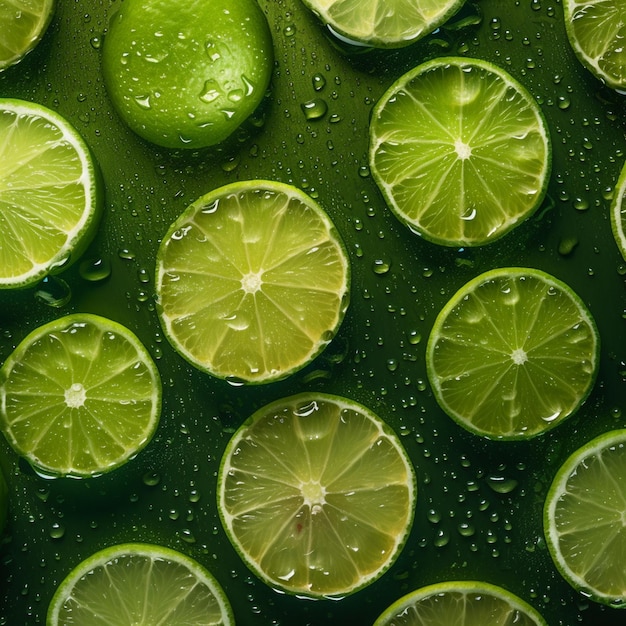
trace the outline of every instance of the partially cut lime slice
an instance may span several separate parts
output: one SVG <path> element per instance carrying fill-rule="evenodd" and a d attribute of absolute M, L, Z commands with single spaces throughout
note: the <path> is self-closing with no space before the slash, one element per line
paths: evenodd
<path fill-rule="evenodd" d="M 625 565 L 626 539 L 626 430 L 616 430 L 597 437 L 573 453 L 558 470 L 546 498 L 544 513 L 544 527 L 547 544 L 554 562 L 563 576 L 573 587 L 594 600 L 618 608 L 626 608 L 626 569 Z"/>
<path fill-rule="evenodd" d="M 626 36 L 626 24 L 624 18 L 626 14 L 626 0 L 563 0 L 564 17 L 568 39 L 580 62 L 598 78 L 616 90 L 626 90 L 626 48 L 623 43 Z"/>
<path fill-rule="evenodd" d="M 76 130 L 60 115 L 40 105 L 18 100 L 0 99 L 0 289 L 31 286 L 49 273 L 66 267 L 80 256 L 95 234 L 102 207 L 100 195 L 101 191 L 95 165 L 87 146 Z"/>
<path fill-rule="evenodd" d="M 17 63 L 36 46 L 45 32 L 51 20 L 54 10 L 55 0 L 0 0 L 0 71 Z"/>
<path fill-rule="evenodd" d="M 343 317 L 348 304 L 349 272 L 348 257 L 339 235 L 329 217 L 313 199 L 292 186 L 266 181 L 244 181 L 226 186 L 211 192 L 193 203 L 172 226 L 164 238 L 158 253 L 156 280 L 159 314 L 166 334 L 177 351 L 197 367 L 218 377 L 241 382 L 263 383 L 283 378 L 307 364 L 331 341 Z"/>
<path fill-rule="evenodd" d="M 10 445 L 44 475 L 85 477 L 97 475 L 116 468 L 138 453 L 151 438 L 158 424 L 161 404 L 161 386 L 158 371 L 148 352 L 130 330 L 113 321 L 90 314 L 73 314 L 41 326 L 28 335 L 7 359 L 0 371 L 0 426 Z"/>
<path fill-rule="evenodd" d="M 610 211 L 612 229 L 616 243 L 625 261 L 626 261 L 626 162 L 622 169 L 618 180 L 614 190 L 614 194 Z"/>
<path fill-rule="evenodd" d="M 234 624 L 232 609 L 221 587 L 213 575 L 193 559 L 177 551 L 157 545 L 132 543 L 117 545 L 97 552 L 78 565 L 59 586 L 50 603 L 47 618 L 47 626 L 63 626 L 69 624 L 84 626 L 127 626 L 168 624 L 174 626 L 229 626 Z"/>
<path fill-rule="evenodd" d="M 551 148 L 547 126 L 539 106 L 525 88 L 503 70 L 479 59 L 444 57 L 420 65 L 398 79 L 381 98 L 374 109 L 371 120 L 369 160 L 373 176 L 392 211 L 416 233 L 433 242 L 448 246 L 477 246 L 492 242 L 508 232 L 536 210 L 544 198 L 551 165 Z"/>
<path fill-rule="evenodd" d="M 327 24 L 336 34 L 360 44 L 374 47 L 389 48 L 406 46 L 433 32 L 461 8 L 465 0 L 303 0 L 305 4 Z"/>
<path fill-rule="evenodd" d="M 375 622 L 373 626 L 548 626 L 542 616 L 530 605 L 515 595 L 500 587 L 488 583 L 473 581 L 453 581 L 431 585 L 412 592 L 400 599 L 383 612 Z"/>
<path fill-rule="evenodd" d="M 382 420 L 364 407 L 350 400 L 329 395 L 305 393 L 280 400 L 260 409 L 234 434 L 224 454 L 218 476 L 218 497 L 219 511 L 226 533 L 246 564 L 267 584 L 293 594 L 317 598 L 338 598 L 356 591 L 377 579 L 397 557 L 406 539 L 412 523 L 417 489 L 413 467 L 398 438 Z"/>
<path fill-rule="evenodd" d="M 593 386 L 599 362 L 599 338 L 594 320 L 582 301 L 569 286 L 544 272 L 525 268 L 503 268 L 489 271 L 468 282 L 449 300 L 436 319 L 427 344 L 427 371 L 437 400 L 442 408 L 461 425 L 474 433 L 497 439 L 516 439 L 533 437 L 559 424 L 579 407 Z"/>

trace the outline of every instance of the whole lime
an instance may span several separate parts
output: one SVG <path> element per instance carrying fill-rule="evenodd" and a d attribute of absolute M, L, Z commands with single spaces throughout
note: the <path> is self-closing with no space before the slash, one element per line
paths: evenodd
<path fill-rule="evenodd" d="M 140 136 L 158 145 L 171 148 L 201 148 L 218 144 L 231 135 L 257 108 L 268 88 L 273 66 L 273 45 L 268 23 L 256 0 L 189 0 L 185 2 L 174 0 L 125 0 L 111 18 L 103 47 L 103 73 L 106 87 L 114 106 L 127 125 Z"/>

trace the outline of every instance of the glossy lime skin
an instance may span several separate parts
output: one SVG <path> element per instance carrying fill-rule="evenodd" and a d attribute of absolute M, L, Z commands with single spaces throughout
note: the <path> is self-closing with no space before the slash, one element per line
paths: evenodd
<path fill-rule="evenodd" d="M 202 148 L 218 144 L 231 135 L 257 108 L 268 88 L 273 67 L 273 45 L 268 23 L 256 0 L 125 0 L 111 19 L 103 47 L 103 73 L 106 87 L 114 106 L 127 125 L 140 136 L 158 145 L 170 148 Z"/>

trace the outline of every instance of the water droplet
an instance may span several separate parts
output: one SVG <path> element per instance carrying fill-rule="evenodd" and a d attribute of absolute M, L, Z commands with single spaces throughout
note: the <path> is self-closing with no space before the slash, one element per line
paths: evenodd
<path fill-rule="evenodd" d="M 518 484 L 517 480 L 505 477 L 501 475 L 490 475 L 486 480 L 487 483 L 492 490 L 497 493 L 502 494 L 507 494 L 512 492 L 516 488 Z"/>
<path fill-rule="evenodd" d="M 319 92 L 320 91 L 324 88 L 326 84 L 326 80 L 324 76 L 319 73 L 315 73 L 312 78 L 312 82 L 314 90 Z"/>
<path fill-rule="evenodd" d="M 180 533 L 180 537 L 185 543 L 192 544 L 196 543 L 196 539 L 193 533 L 190 529 L 183 529 Z"/>
<path fill-rule="evenodd" d="M 328 107 L 326 101 L 320 98 L 316 98 L 301 104 L 301 108 L 304 114 L 306 119 L 311 121 L 316 120 L 321 118 L 327 113 Z"/>
<path fill-rule="evenodd" d="M 202 101 L 206 103 L 210 103 L 214 101 L 219 98 L 222 94 L 220 86 L 214 79 L 209 79 L 205 81 L 202 91 L 199 96 Z"/>
<path fill-rule="evenodd" d="M 288 24 L 287 24 L 283 30 L 284 35 L 289 38 L 293 37 L 296 33 L 297 30 L 295 25 L 292 23 Z"/>
<path fill-rule="evenodd" d="M 57 540 L 62 539 L 65 534 L 65 529 L 62 525 L 57 522 L 52 524 L 49 534 L 51 538 Z"/>
<path fill-rule="evenodd" d="M 567 256 L 571 254 L 579 243 L 576 237 L 570 236 L 572 237 L 565 237 L 560 241 L 558 249 L 559 254 L 563 256 Z"/>
<path fill-rule="evenodd" d="M 127 260 L 134 260 L 136 257 L 135 253 L 129 249 L 123 248 L 118 251 L 118 255 L 120 259 Z"/>
<path fill-rule="evenodd" d="M 48 276 L 41 281 L 34 293 L 34 297 L 41 302 L 53 308 L 60 308 L 68 304 L 71 299 L 72 295 L 70 287 L 64 280 L 52 276 Z"/>
<path fill-rule="evenodd" d="M 111 264 L 108 259 L 96 258 L 89 258 L 91 259 L 86 259 L 81 262 L 79 268 L 79 273 L 83 279 L 92 282 L 97 282 L 107 279 L 111 274 Z"/>
<path fill-rule="evenodd" d="M 145 95 L 139 95 L 134 97 L 135 102 L 140 108 L 146 110 L 150 110 L 151 108 L 150 98 L 150 94 Z"/>
<path fill-rule="evenodd" d="M 144 474 L 142 478 L 144 484 L 151 487 L 156 486 L 160 483 L 161 477 L 159 473 L 153 471 L 149 471 Z"/>
<path fill-rule="evenodd" d="M 383 275 L 389 272 L 391 267 L 391 263 L 382 259 L 376 259 L 373 263 L 372 268 L 374 273 L 378 275 Z"/>

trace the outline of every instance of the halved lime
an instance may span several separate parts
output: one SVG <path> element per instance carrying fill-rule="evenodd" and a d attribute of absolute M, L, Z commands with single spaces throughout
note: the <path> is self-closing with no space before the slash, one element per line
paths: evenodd
<path fill-rule="evenodd" d="M 369 157 L 372 174 L 389 206 L 399 219 L 425 239 L 447 246 L 476 246 L 494 241 L 509 231 L 536 210 L 544 198 L 551 165 L 551 147 L 547 126 L 539 106 L 525 88 L 501 68 L 479 59 L 444 57 L 427 62 L 406 73 L 392 85 L 375 106 L 371 120 Z"/>
<path fill-rule="evenodd" d="M 350 400 L 325 394 L 304 393 L 277 401 L 260 409 L 243 424 L 230 441 L 224 454 L 218 476 L 218 500 L 220 517 L 229 538 L 249 568 L 267 584 L 293 594 L 317 598 L 337 598 L 352 593 L 376 580 L 396 559 L 408 535 L 413 519 L 417 487 L 413 467 L 398 438 L 384 422 L 365 407 Z"/>
<path fill-rule="evenodd" d="M 598 78 L 612 88 L 618 90 L 626 90 L 626 49 L 623 42 L 626 35 L 624 17 L 626 13 L 626 0 L 563 0 L 564 17 L 568 39 L 580 62 Z"/>
<path fill-rule="evenodd" d="M 0 0 L 0 72 L 18 62 L 37 45 L 50 23 L 54 10 L 55 0 Z"/>
<path fill-rule="evenodd" d="M 175 349 L 195 366 L 218 377 L 241 382 L 263 383 L 283 378 L 307 364 L 331 341 L 344 315 L 348 303 L 349 273 L 348 257 L 340 237 L 328 216 L 314 200 L 293 186 L 259 180 L 234 183 L 210 192 L 195 202 L 176 220 L 163 240 L 158 253 L 156 276 L 159 315 L 166 334 Z"/>
<path fill-rule="evenodd" d="M 615 240 L 624 260 L 626 260 L 626 162 L 622 169 L 616 185 L 610 211 L 612 229 Z"/>
<path fill-rule="evenodd" d="M 567 285 L 545 272 L 526 268 L 503 268 L 489 271 L 469 281 L 448 302 L 436 318 L 427 345 L 427 371 L 436 398 L 441 407 L 462 426 L 475 433 L 496 439 L 517 439 L 533 437 L 559 424 L 576 410 L 588 395 L 594 383 L 599 361 L 599 336 L 592 316 L 578 295 Z"/>
<path fill-rule="evenodd" d="M 219 0 L 180 2 L 176 0 L 125 0 L 112 16 L 103 47 L 103 73 L 109 96 L 121 117 L 134 132 L 153 143 L 170 148 L 200 148 L 215 145 L 228 137 L 255 111 L 265 95 L 273 69 L 273 44 L 267 20 L 256 0 Z"/>
<path fill-rule="evenodd" d="M 80 256 L 96 232 L 101 209 L 99 181 L 88 147 L 75 129 L 60 115 L 40 105 L 14 99 L 0 99 L 0 289 L 30 286 L 49 273 L 64 268 Z"/>
<path fill-rule="evenodd" d="M 406 46 L 429 34 L 435 30 L 460 9 L 465 0 L 302 0 L 326 24 L 337 34 L 349 40 L 373 47 L 389 48 Z"/>
<path fill-rule="evenodd" d="M 548 547 L 555 564 L 565 579 L 580 592 L 596 601 L 618 608 L 626 608 L 626 429 L 608 432 L 592 440 L 573 453 L 558 470 L 546 498 L 544 513 L 544 529 Z"/>
<path fill-rule="evenodd" d="M 538 626 L 547 626 L 546 621 L 533 607 L 512 593 L 500 587 L 488 583 L 475 581 L 454 581 L 434 584 L 414 591 L 401 598 L 385 610 L 374 623 L 374 626 Z"/>
<path fill-rule="evenodd" d="M 84 477 L 97 475 L 118 467 L 137 454 L 151 438 L 158 424 L 161 404 L 161 386 L 158 371 L 148 352 L 130 330 L 113 321 L 92 314 L 72 314 L 43 325 L 29 334 L 6 360 L 0 371 L 0 428 L 15 451 L 24 457 L 41 473 L 46 475 Z"/>
<path fill-rule="evenodd" d="M 63 626 L 69 624 L 79 624 L 83 626 L 130 626 L 143 625 L 228 626 L 234 624 L 234 617 L 228 600 L 215 577 L 195 560 L 177 551 L 157 545 L 132 543 L 113 546 L 97 552 L 75 567 L 56 590 L 48 609 L 47 626 Z"/>

